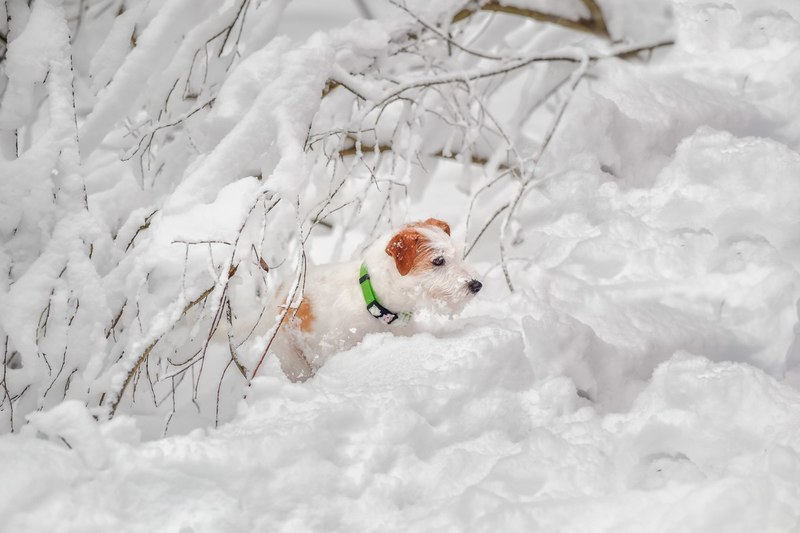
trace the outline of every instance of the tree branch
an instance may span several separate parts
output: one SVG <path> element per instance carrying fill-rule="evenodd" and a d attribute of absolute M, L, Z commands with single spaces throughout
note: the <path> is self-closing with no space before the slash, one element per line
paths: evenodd
<path fill-rule="evenodd" d="M 621 48 L 608 53 L 594 54 L 587 56 L 577 53 L 571 53 L 564 51 L 560 53 L 540 54 L 518 58 L 501 65 L 493 66 L 489 68 L 479 68 L 458 72 L 452 72 L 441 75 L 412 80 L 396 85 L 373 106 L 370 111 L 393 100 L 408 90 L 423 87 L 429 87 L 451 83 L 473 81 L 505 74 L 535 63 L 564 62 L 581 63 L 587 58 L 589 62 L 615 57 L 629 57 L 644 51 L 649 51 L 674 44 L 673 40 L 667 40 L 648 45 L 639 45 Z"/>
<path fill-rule="evenodd" d="M 341 158 L 354 156 L 360 153 L 369 154 L 389 152 L 394 153 L 392 146 L 383 144 L 376 145 L 378 146 L 361 144 L 359 148 L 355 145 L 338 151 L 338 156 Z M 440 149 L 438 152 L 427 154 L 420 154 L 423 156 L 459 161 L 460 154 L 446 154 Z M 489 163 L 489 159 L 475 155 L 471 155 L 468 161 L 473 164 L 480 166 L 485 166 Z M 500 164 L 497 168 L 504 170 L 510 168 L 504 164 Z"/>
<path fill-rule="evenodd" d="M 570 19 L 549 13 L 528 8 L 502 4 L 496 1 L 491 1 L 480 6 L 461 9 L 454 16 L 451 22 L 455 23 L 467 19 L 479 11 L 498 12 L 528 18 L 536 21 L 548 23 L 610 39 L 607 27 L 601 10 L 594 0 L 582 0 L 590 13 L 590 18 L 584 18 L 576 20 Z"/>

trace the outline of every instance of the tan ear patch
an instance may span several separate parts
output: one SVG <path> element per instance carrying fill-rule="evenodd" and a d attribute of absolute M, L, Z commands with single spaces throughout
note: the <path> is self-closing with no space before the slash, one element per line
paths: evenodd
<path fill-rule="evenodd" d="M 408 228 L 400 231 L 391 239 L 386 248 L 386 253 L 394 258 L 398 272 L 403 276 L 407 275 L 415 265 L 423 239 L 422 235 L 414 229 Z"/>
<path fill-rule="evenodd" d="M 441 220 L 433 218 L 428 218 L 430 219 L 425 220 L 423 224 L 425 225 L 438 227 L 444 231 L 447 235 L 451 235 L 450 227 L 447 223 Z"/>

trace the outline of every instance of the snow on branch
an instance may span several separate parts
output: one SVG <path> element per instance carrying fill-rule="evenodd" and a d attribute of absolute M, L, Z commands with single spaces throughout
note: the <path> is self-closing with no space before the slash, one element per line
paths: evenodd
<path fill-rule="evenodd" d="M 30 413 L 72 398 L 82 401 L 103 418 L 132 409 L 159 416 L 165 433 L 180 419 L 215 425 L 230 415 L 254 377 L 276 371 L 272 341 L 279 326 L 302 298 L 310 245 L 318 235 L 341 242 L 364 242 L 404 220 L 414 191 L 426 189 L 439 165 L 462 164 L 467 194 L 468 252 L 494 231 L 499 245 L 495 256 L 505 265 L 521 203 L 547 176 L 547 153 L 569 115 L 568 105 L 602 72 L 602 62 L 648 60 L 643 55 L 670 44 L 658 34 L 644 45 L 608 43 L 613 11 L 603 12 L 594 1 L 578 2 L 580 17 L 523 4 L 446 2 L 434 5 L 388 0 L 398 19 L 359 20 L 342 29 L 317 33 L 301 44 L 279 35 L 285 2 L 190 0 L 88 3 L 71 20 L 58 0 L 7 3 L 12 15 L 0 28 L 0 54 L 5 54 L 0 75 L 0 202 L 0 339 L 3 351 L 0 379 L 0 430 L 15 431 Z M 335 245 L 326 260 L 341 259 L 353 249 Z M 476 13 L 499 11 L 514 17 L 480 17 Z M 585 32 L 604 38 L 585 42 Z M 578 29 L 584 36 L 553 27 Z M 528 24 L 529 18 L 553 24 Z"/>

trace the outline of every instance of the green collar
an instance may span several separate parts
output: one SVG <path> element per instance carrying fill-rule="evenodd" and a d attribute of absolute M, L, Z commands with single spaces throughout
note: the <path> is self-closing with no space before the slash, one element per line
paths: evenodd
<path fill-rule="evenodd" d="M 366 307 L 372 316 L 388 325 L 400 318 L 402 322 L 406 322 L 411 318 L 411 313 L 407 312 L 403 313 L 396 313 L 388 310 L 379 303 L 372 286 L 369 275 L 367 271 L 366 264 L 362 262 L 359 275 L 359 282 L 366 305 Z"/>

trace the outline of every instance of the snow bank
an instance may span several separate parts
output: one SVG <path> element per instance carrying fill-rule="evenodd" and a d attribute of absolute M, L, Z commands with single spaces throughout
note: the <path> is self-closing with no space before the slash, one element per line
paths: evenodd
<path fill-rule="evenodd" d="M 800 467 L 800 393 L 745 364 L 712 362 L 705 358 L 680 353 L 657 368 L 650 382 L 626 413 L 602 415 L 589 401 L 578 397 L 573 384 L 565 377 L 538 377 L 525 355 L 524 338 L 506 324 L 482 325 L 466 320 L 448 325 L 435 336 L 424 334 L 409 338 L 376 335 L 330 361 L 315 379 L 301 386 L 275 377 L 256 379 L 234 422 L 219 428 L 140 444 L 132 422 L 123 416 L 99 427 L 73 405 L 38 417 L 24 434 L 4 438 L 1 445 L 17 457 L 6 475 L 2 531 L 132 531 L 146 529 L 165 531 L 397 531 L 531 529 L 545 531 L 786 531 L 800 520 L 800 493 L 796 482 Z M 35 438 L 34 427 L 51 440 Z"/>

